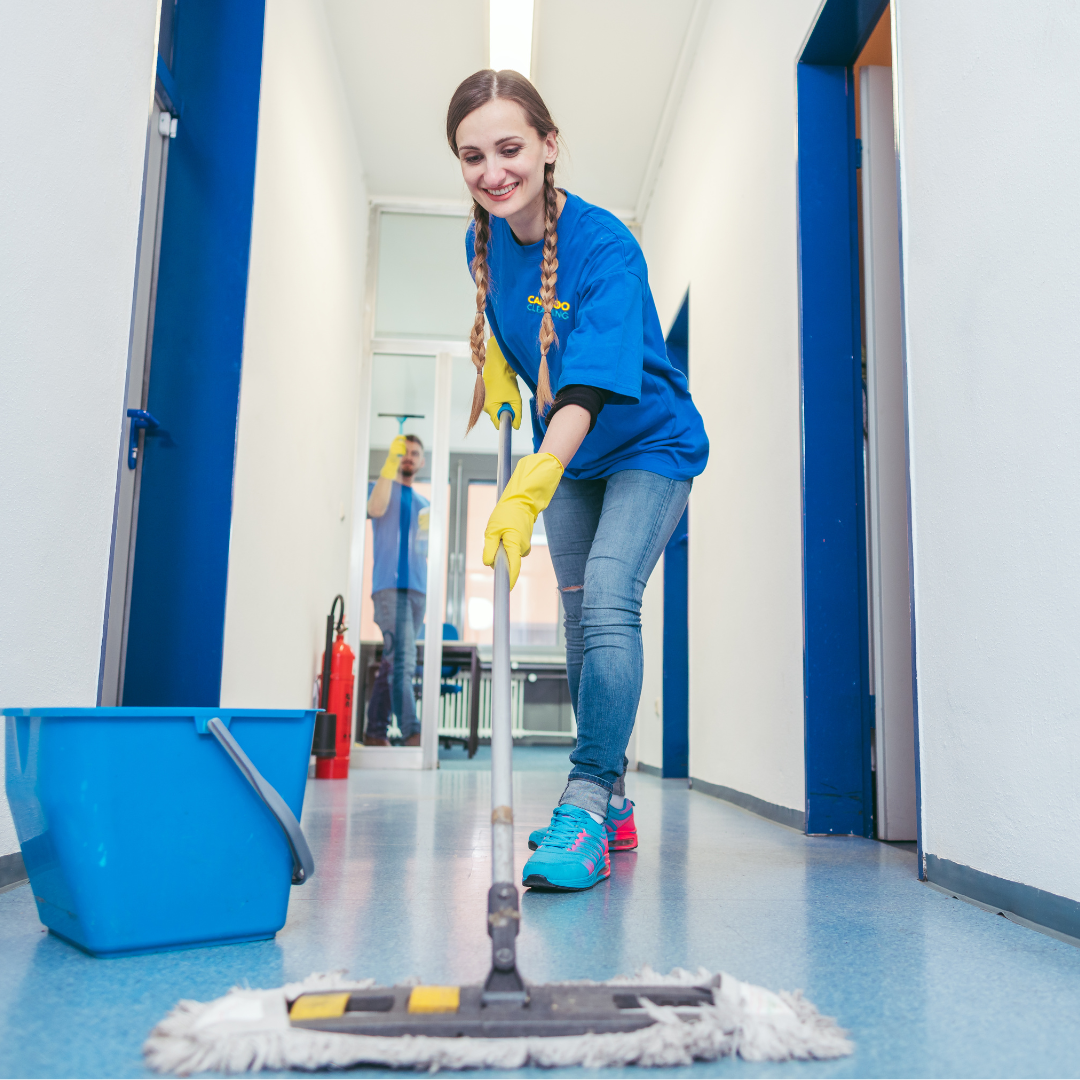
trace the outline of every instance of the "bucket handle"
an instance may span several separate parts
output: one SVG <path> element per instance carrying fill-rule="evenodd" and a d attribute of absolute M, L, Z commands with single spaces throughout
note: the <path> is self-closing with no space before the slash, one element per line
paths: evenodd
<path fill-rule="evenodd" d="M 220 744 L 275 818 L 284 833 L 290 849 L 293 861 L 292 883 L 296 885 L 302 884 L 315 874 L 314 860 L 298 821 L 276 790 L 264 779 L 227 728 L 217 716 L 207 722 L 207 728 Z"/>

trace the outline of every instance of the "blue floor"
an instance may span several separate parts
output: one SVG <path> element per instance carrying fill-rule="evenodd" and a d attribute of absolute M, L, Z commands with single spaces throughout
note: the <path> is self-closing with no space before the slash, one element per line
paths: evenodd
<path fill-rule="evenodd" d="M 598 1075 L 763 1077 L 1080 1076 L 1080 950 L 946 896 L 917 881 L 914 854 L 860 838 L 808 838 L 673 782 L 633 773 L 627 789 L 638 805 L 639 852 L 614 856 L 611 880 L 583 894 L 525 895 L 519 957 L 523 972 L 532 980 L 609 977 L 649 962 L 659 970 L 701 964 L 771 988 L 797 988 L 852 1031 L 856 1056 L 831 1063 L 753 1064 L 735 1060 L 662 1071 L 614 1070 Z M 41 930 L 28 886 L 0 894 L 0 1076 L 146 1076 L 139 1049 L 150 1027 L 180 998 L 211 999 L 239 983 L 265 988 L 335 967 L 390 983 L 412 973 L 434 982 L 481 982 L 490 956 L 483 909 L 489 881 L 488 776 L 453 750 L 438 773 L 354 772 L 349 782 L 310 782 L 303 821 L 318 863 L 315 879 L 294 890 L 287 925 L 275 941 L 122 959 L 94 960 Z M 528 830 L 545 822 L 563 784 L 564 748 L 529 747 L 516 754 L 515 800 L 521 864 Z M 351 1075 L 394 1075 L 365 1069 Z"/>

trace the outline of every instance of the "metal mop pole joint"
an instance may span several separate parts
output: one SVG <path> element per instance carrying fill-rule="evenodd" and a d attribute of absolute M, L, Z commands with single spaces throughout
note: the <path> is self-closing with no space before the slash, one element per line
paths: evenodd
<path fill-rule="evenodd" d="M 485 983 L 482 998 L 483 1005 L 527 1005 L 529 997 L 516 966 L 516 938 L 520 922 L 518 890 L 514 881 L 512 783 L 512 743 L 509 602 L 509 566 L 505 551 L 500 543 L 495 561 L 491 707 L 492 711 L 491 753 L 492 757 L 492 884 L 488 897 L 488 933 L 492 940 L 492 969 Z M 499 411 L 499 440 L 497 494 L 501 497 L 510 476 L 513 409 L 505 403 Z"/>

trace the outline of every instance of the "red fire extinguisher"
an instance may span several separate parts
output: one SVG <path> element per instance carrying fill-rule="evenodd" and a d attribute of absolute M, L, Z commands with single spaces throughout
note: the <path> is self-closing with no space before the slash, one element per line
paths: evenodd
<path fill-rule="evenodd" d="M 354 679 L 353 668 L 355 657 L 345 640 L 344 607 L 343 597 L 339 595 L 334 600 L 327 621 L 326 645 L 322 659 L 322 677 L 319 707 L 327 714 L 334 717 L 336 732 L 334 743 L 336 754 L 332 757 L 318 756 L 316 760 L 316 779 L 346 779 L 349 773 L 349 761 L 352 739 L 352 706 Z M 339 614 L 335 626 L 334 615 L 340 604 Z"/>

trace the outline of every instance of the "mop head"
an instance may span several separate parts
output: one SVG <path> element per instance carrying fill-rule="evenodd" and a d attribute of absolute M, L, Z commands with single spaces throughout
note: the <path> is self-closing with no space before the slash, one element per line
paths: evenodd
<path fill-rule="evenodd" d="M 676 1009 L 642 1002 L 656 1023 L 636 1031 L 572 1036 L 503 1038 L 354 1035 L 291 1027 L 288 1012 L 291 1002 L 304 993 L 365 990 L 374 986 L 374 980 L 349 981 L 342 972 L 316 973 L 303 981 L 266 991 L 237 988 L 213 1002 L 181 1001 L 153 1030 L 143 1049 L 148 1062 L 155 1070 L 183 1075 L 207 1071 L 231 1073 L 293 1069 L 342 1069 L 363 1065 L 435 1070 L 489 1068 L 508 1070 L 527 1066 L 596 1068 L 628 1065 L 672 1067 L 737 1055 L 752 1061 L 830 1059 L 852 1054 L 853 1045 L 832 1018 L 823 1016 L 798 992 L 777 994 L 722 974 L 676 969 L 664 977 L 645 967 L 630 977 L 619 977 L 603 984 L 579 983 L 571 985 L 712 987 L 715 1004 L 692 1009 L 693 1017 L 684 1020 Z"/>

